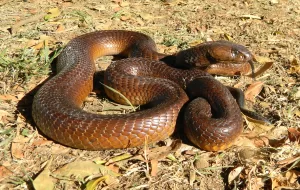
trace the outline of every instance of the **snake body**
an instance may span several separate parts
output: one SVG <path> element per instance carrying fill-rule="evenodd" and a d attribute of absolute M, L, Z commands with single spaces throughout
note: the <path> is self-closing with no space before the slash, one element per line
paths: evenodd
<path fill-rule="evenodd" d="M 57 59 L 57 74 L 43 85 L 34 97 L 32 112 L 33 119 L 39 128 L 45 135 L 62 144 L 79 149 L 96 150 L 135 147 L 165 139 L 173 133 L 179 112 L 189 100 L 193 100 L 187 107 L 185 113 L 185 132 L 188 138 L 196 145 L 205 150 L 213 151 L 225 149 L 242 133 L 242 116 L 238 105 L 228 89 L 206 72 L 196 68 L 184 69 L 173 68 L 157 60 L 162 59 L 167 56 L 156 52 L 155 42 L 146 35 L 136 32 L 116 30 L 117 31 L 99 31 L 83 35 L 75 38 L 68 43 Z M 104 83 L 115 89 L 125 96 L 132 104 L 137 105 L 146 104 L 148 109 L 128 114 L 112 115 L 102 115 L 90 113 L 82 110 L 81 105 L 93 88 L 93 77 L 95 70 L 94 60 L 98 57 L 107 55 L 119 55 L 136 58 L 123 59 L 113 63 L 106 69 Z M 178 60 L 192 66 L 196 60 L 202 60 L 207 71 L 223 70 L 218 68 L 229 68 L 228 74 L 232 74 L 232 70 L 243 72 L 249 72 L 250 65 L 244 63 L 251 58 L 248 52 L 239 51 L 240 47 L 236 44 L 226 44 L 227 42 L 220 42 L 216 47 L 210 48 L 210 43 L 178 54 Z M 219 51 L 223 51 L 227 55 L 222 57 L 222 61 L 232 61 L 232 57 L 236 56 L 240 65 L 226 66 L 209 65 L 204 59 L 217 61 Z M 125 100 L 119 95 L 106 88 L 107 95 L 113 100 L 120 103 L 126 104 Z M 196 57 L 200 51 L 201 56 Z M 225 48 L 221 47 L 225 44 Z"/>

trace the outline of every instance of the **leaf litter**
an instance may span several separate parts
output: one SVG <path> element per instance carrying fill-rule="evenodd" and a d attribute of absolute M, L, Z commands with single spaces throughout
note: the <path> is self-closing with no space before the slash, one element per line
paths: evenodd
<path fill-rule="evenodd" d="M 33 184 L 34 188 L 65 189 L 81 188 L 92 189 L 212 189 L 236 188 L 261 189 L 294 189 L 299 188 L 299 129 L 300 125 L 299 48 L 299 27 L 298 23 L 299 1 L 249 1 L 245 2 L 211 1 L 162 1 L 158 0 L 141 2 L 120 0 L 114 1 L 105 0 L 100 3 L 92 0 L 82 1 L 34 1 L 22 2 L 6 1 L 0 4 L 1 17 L 0 36 L 1 43 L 0 50 L 0 128 L 0 164 L 1 188 L 23 189 Z M 219 78 L 227 85 L 237 86 L 247 93 L 247 107 L 272 119 L 272 126 L 264 125 L 246 119 L 244 133 L 231 148 L 223 152 L 207 153 L 196 148 L 184 140 L 177 148 L 170 146 L 175 137 L 153 145 L 123 150 L 91 151 L 77 150 L 53 143 L 50 139 L 46 139 L 39 133 L 30 116 L 30 107 L 35 88 L 50 73 L 49 64 L 52 58 L 50 52 L 54 51 L 76 36 L 96 29 L 124 29 L 138 31 L 148 34 L 157 42 L 159 51 L 172 54 L 183 48 L 189 47 L 205 41 L 223 39 L 234 41 L 246 45 L 253 52 L 258 63 L 256 67 L 256 82 L 248 77 Z M 104 101 L 91 94 L 90 101 L 85 102 L 85 110 L 101 110 Z M 115 109 L 119 105 L 104 103 L 108 109 L 105 114 L 116 113 Z M 131 108 L 121 107 L 121 113 Z M 102 93 L 103 87 L 94 91 Z"/>

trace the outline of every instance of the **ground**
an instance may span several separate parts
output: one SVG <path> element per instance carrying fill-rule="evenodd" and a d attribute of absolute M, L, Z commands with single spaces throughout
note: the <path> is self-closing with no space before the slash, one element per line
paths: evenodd
<path fill-rule="evenodd" d="M 0 189 L 127 189 L 299 189 L 300 159 L 299 139 L 300 117 L 300 64 L 299 59 L 300 45 L 300 2 L 295 0 L 243 1 L 207 0 L 200 1 L 192 0 L 155 0 L 137 1 L 105 0 L 101 1 L 91 0 L 82 1 L 76 0 L 24 0 L 15 1 L 1 0 L 0 5 L 0 79 Z M 170 54 L 205 41 L 224 39 L 242 44 L 249 48 L 259 61 L 255 68 L 271 63 L 272 67 L 254 79 L 245 76 L 227 77 L 215 76 L 224 84 L 240 88 L 246 92 L 247 107 L 263 115 L 271 120 L 271 125 L 256 123 L 245 118 L 243 134 L 233 146 L 225 151 L 215 152 L 201 151 L 185 140 L 184 135 L 174 135 L 170 138 L 151 146 L 121 150 L 93 151 L 77 150 L 60 145 L 43 136 L 38 130 L 31 117 L 31 106 L 33 97 L 39 86 L 51 73 L 50 63 L 69 40 L 81 34 L 103 29 L 124 29 L 142 32 L 152 37 L 156 43 L 160 52 Z M 123 111 L 129 108 L 110 103 L 105 97 L 99 99 L 94 90 L 87 99 L 83 108 L 89 111 L 109 113 L 117 109 Z M 109 58 L 97 62 L 98 69 L 104 69 L 109 63 Z"/>

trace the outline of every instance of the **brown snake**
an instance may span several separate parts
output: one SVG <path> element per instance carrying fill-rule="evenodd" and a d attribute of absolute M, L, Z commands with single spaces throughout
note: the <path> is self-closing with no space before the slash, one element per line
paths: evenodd
<path fill-rule="evenodd" d="M 194 48 L 179 52 L 176 57 L 177 65 L 184 63 L 189 67 L 194 66 L 203 67 L 205 71 L 196 68 L 184 69 L 176 69 L 156 60 L 165 60 L 168 56 L 157 53 L 154 41 L 149 37 L 139 32 L 121 31 L 100 31 L 83 35 L 75 38 L 68 43 L 57 59 L 57 74 L 43 85 L 34 97 L 32 113 L 34 121 L 45 135 L 62 144 L 81 149 L 96 150 L 133 147 L 165 139 L 173 133 L 179 112 L 189 100 L 194 100 L 185 108 L 185 132 L 188 138 L 196 145 L 203 149 L 211 151 L 221 150 L 229 147 L 242 131 L 242 116 L 239 106 L 227 88 L 207 73 L 232 75 L 236 73 L 245 73 L 251 70 L 250 62 L 252 61 L 251 53 L 243 46 L 228 42 L 222 41 L 204 43 Z M 95 70 L 94 60 L 98 57 L 106 55 L 121 55 L 127 57 L 144 57 L 124 59 L 112 63 L 105 72 L 105 84 L 115 89 L 125 96 L 134 105 L 141 105 L 146 104 L 148 109 L 128 114 L 112 115 L 102 115 L 90 113 L 82 110 L 81 106 L 84 100 L 93 88 L 93 77 Z M 126 104 L 125 100 L 117 94 L 106 88 L 107 95 L 116 102 Z"/>

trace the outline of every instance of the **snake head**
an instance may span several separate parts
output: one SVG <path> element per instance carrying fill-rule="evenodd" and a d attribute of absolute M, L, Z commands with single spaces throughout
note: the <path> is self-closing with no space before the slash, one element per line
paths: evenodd
<path fill-rule="evenodd" d="M 244 46 L 232 42 L 220 40 L 221 41 L 209 42 L 208 41 L 207 48 L 207 55 L 206 53 L 207 58 L 211 63 L 220 64 L 228 64 L 232 65 L 232 68 L 236 68 L 237 63 L 242 69 L 244 64 L 248 64 L 250 65 L 253 78 L 254 78 L 254 64 L 256 60 L 252 53 Z M 244 75 L 245 74 L 250 71 L 242 71 L 245 72 Z"/>
<path fill-rule="evenodd" d="M 232 42 L 220 40 L 221 41 L 219 41 L 210 42 L 202 44 L 204 45 L 206 44 L 207 56 L 209 56 L 209 59 L 212 59 L 217 62 L 230 62 L 231 64 L 238 63 L 244 63 L 253 60 L 253 56 L 251 52 L 245 47 L 241 45 Z"/>

